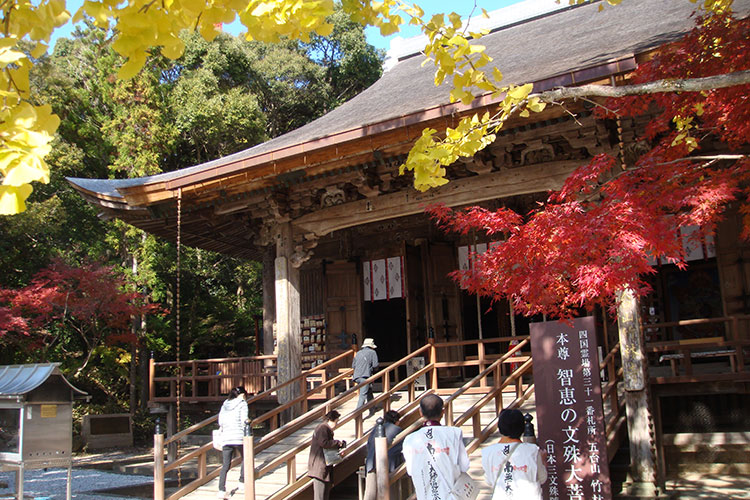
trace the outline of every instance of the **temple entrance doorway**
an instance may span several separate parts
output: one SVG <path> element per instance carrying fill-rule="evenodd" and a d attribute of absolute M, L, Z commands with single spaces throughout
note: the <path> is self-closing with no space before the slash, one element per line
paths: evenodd
<path fill-rule="evenodd" d="M 364 336 L 373 338 L 377 347 L 379 361 L 383 363 L 396 361 L 406 356 L 407 352 L 406 305 L 405 299 L 401 298 L 393 298 L 395 299 L 364 302 L 364 323 L 365 327 Z"/>

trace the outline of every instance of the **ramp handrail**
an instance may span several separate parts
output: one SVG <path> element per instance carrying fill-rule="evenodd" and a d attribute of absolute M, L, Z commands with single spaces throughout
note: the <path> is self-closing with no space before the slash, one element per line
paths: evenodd
<path fill-rule="evenodd" d="M 528 385 L 526 389 L 522 390 L 522 377 L 532 370 L 532 358 L 528 358 L 499 384 L 496 382 L 494 388 L 455 419 L 449 410 L 459 393 L 466 393 L 469 388 L 488 376 L 493 370 L 497 375 L 505 359 L 505 355 L 490 365 L 471 380 L 467 382 L 446 400 L 444 419 L 446 424 L 460 427 L 471 418 L 472 422 L 472 438 L 466 447 L 469 456 L 473 453 L 497 431 L 497 415 L 485 427 L 481 426 L 480 412 L 486 404 L 494 400 L 496 415 L 502 408 L 502 392 L 509 385 L 516 382 L 516 398 L 505 408 L 513 408 L 519 406 L 530 397 L 534 390 L 534 384 Z M 609 403 L 610 414 L 606 422 L 606 435 L 610 461 L 614 456 L 612 447 L 616 448 L 619 431 L 625 419 L 624 405 L 619 404 L 617 393 L 617 382 L 622 380 L 622 369 L 616 366 L 617 357 L 620 347 L 618 342 L 601 362 L 599 368 L 607 371 L 609 380 L 602 384 L 602 398 Z M 405 464 L 404 463 L 389 475 L 389 483 L 392 485 L 404 478 L 406 474 Z M 402 432 L 394 440 L 393 444 L 402 442 L 409 432 Z M 411 494 L 409 500 L 416 498 L 415 494 Z M 508 355 L 513 355 L 509 350 Z M 499 374 L 496 380 L 500 380 Z M 517 346 L 520 350 L 522 345 Z"/>
<path fill-rule="evenodd" d="M 503 408 L 502 401 L 503 390 L 512 383 L 522 384 L 522 378 L 531 368 L 532 362 L 530 358 L 525 361 L 509 375 L 504 377 L 498 375 L 507 357 L 512 357 L 515 351 L 509 352 L 497 359 L 469 381 L 464 384 L 444 401 L 444 424 L 459 427 L 471 418 L 473 422 L 472 429 L 472 438 L 467 448 L 468 453 L 472 452 L 492 434 L 492 422 L 496 422 L 497 417 L 488 425 L 482 428 L 479 416 L 485 405 L 491 401 L 495 401 L 495 414 Z M 498 377 L 493 386 L 487 394 L 456 418 L 453 417 L 452 405 L 459 395 L 466 393 L 469 388 L 479 385 L 481 381 L 486 379 L 491 373 Z M 533 386 L 529 386 L 526 391 L 516 389 L 516 398 L 507 407 L 514 407 L 519 405 L 533 393 Z M 393 484 L 402 479 L 406 473 L 405 465 L 403 464 L 389 475 L 389 483 Z M 394 439 L 394 443 L 400 442 L 406 437 L 406 433 L 401 433 Z M 520 350 L 529 341 L 526 339 L 516 347 Z M 416 498 L 413 493 L 409 498 Z"/>
<path fill-rule="evenodd" d="M 506 407 L 519 406 L 533 394 L 534 384 L 523 385 L 523 377 L 532 371 L 531 356 L 516 356 L 530 345 L 528 337 L 487 338 L 487 342 L 499 342 L 517 340 L 521 341 L 504 354 L 484 355 L 484 349 L 478 347 L 477 359 L 462 359 L 458 361 L 438 361 L 440 350 L 472 345 L 483 346 L 483 341 L 479 340 L 450 343 L 437 343 L 431 342 L 368 378 L 362 384 L 382 382 L 382 392 L 363 406 L 341 416 L 339 426 L 354 421 L 355 440 L 342 452 L 346 463 L 361 452 L 369 432 L 363 429 L 364 412 L 379 405 L 388 410 L 396 391 L 408 390 L 406 402 L 399 409 L 414 417 L 419 399 L 428 393 L 445 393 L 445 422 L 454 425 L 464 425 L 471 420 L 472 424 L 471 440 L 466 447 L 472 453 L 496 431 L 496 416 L 488 425 L 482 425 L 480 412 L 494 400 L 495 415 L 503 406 L 503 393 L 510 385 L 515 385 L 515 397 Z M 293 447 L 261 464 L 253 463 L 246 481 L 259 479 L 281 466 L 287 466 L 286 483 L 268 498 L 278 500 L 290 497 L 310 485 L 304 473 L 298 476 L 298 455 L 310 447 L 310 436 Z M 360 386 L 353 386 L 254 441 L 252 448 L 254 456 L 320 418 L 330 410 L 339 409 L 347 402 L 357 396 Z M 199 478 L 169 496 L 167 500 L 175 500 L 218 476 L 219 469 L 207 472 L 206 457 L 212 446 L 208 443 L 166 466 L 165 471 L 172 470 L 192 459 L 198 459 Z M 601 369 L 608 369 L 609 379 L 603 386 L 602 397 L 612 399 L 613 414 L 607 421 L 608 435 L 617 431 L 622 420 L 617 395 L 617 376 L 623 372 L 617 370 L 615 364 L 619 344 L 602 360 Z M 476 366 L 480 368 L 478 374 L 457 389 L 437 388 L 437 369 Z M 415 357 L 429 355 L 426 365 L 402 380 L 398 381 L 398 370 Z M 347 369 L 310 390 L 307 394 L 332 392 L 334 385 L 350 376 L 351 370 Z M 278 417 L 284 410 L 302 402 L 299 397 L 270 411 L 253 420 L 254 426 Z M 480 399 L 459 415 L 454 415 L 454 404 L 463 394 L 481 394 Z M 427 391 L 418 396 L 415 389 L 416 380 L 424 376 L 433 382 Z M 392 483 L 404 477 L 405 469 L 402 465 L 391 476 Z M 215 416 L 192 427 L 204 426 L 216 420 Z M 504 376 L 505 366 L 516 367 Z M 406 428 L 414 430 L 418 420 Z M 308 372 L 320 371 L 322 365 Z M 238 457 L 232 465 L 241 463 Z M 181 435 L 187 435 L 188 428 Z"/>
<path fill-rule="evenodd" d="M 344 423 L 354 418 L 357 437 L 362 437 L 362 412 L 385 400 L 397 390 L 408 386 L 409 394 L 409 403 L 415 399 L 414 384 L 419 377 L 428 373 L 432 369 L 427 366 L 390 388 L 391 374 L 397 374 L 397 370 L 412 358 L 428 352 L 428 344 L 376 373 L 363 383 L 371 383 L 383 379 L 383 393 L 375 400 L 345 416 Z M 308 411 L 282 426 L 274 428 L 271 432 L 255 442 L 254 446 L 255 454 L 263 451 L 287 436 L 293 433 L 317 419 L 332 409 L 339 407 L 358 393 L 358 387 L 351 387 L 318 407 Z M 196 489 L 207 482 L 218 476 L 219 470 L 207 471 L 207 455 L 212 449 L 212 443 L 207 443 L 164 466 L 161 480 L 163 484 L 163 475 L 194 459 L 198 459 L 198 477 L 169 496 L 167 500 L 175 500 Z M 350 377 L 352 370 L 348 368 L 338 375 L 324 382 L 289 402 L 273 409 L 252 420 L 253 427 L 270 420 L 274 423 L 282 412 L 301 403 L 305 409 L 308 396 L 319 392 L 332 390 L 335 384 Z M 325 373 L 325 368 L 353 354 L 353 349 L 307 371 L 291 380 L 248 399 L 248 403 L 255 401 L 284 385 L 288 386 L 294 382 L 303 383 L 306 375 L 317 372 Z M 217 421 L 219 416 L 215 415 L 163 441 L 164 445 L 174 442 L 199 429 Z M 259 473 L 267 473 L 270 469 L 264 467 L 256 471 L 256 478 L 262 477 Z M 233 465 L 239 464 L 240 458 L 235 458 Z"/>
<path fill-rule="evenodd" d="M 211 443 L 209 442 L 188 453 L 169 461 L 160 469 L 158 475 L 155 467 L 155 490 L 158 482 L 162 492 L 165 475 L 169 472 L 177 469 L 194 459 L 198 460 L 198 477 L 168 497 L 171 500 L 177 499 L 194 490 L 203 484 L 218 476 L 219 470 L 215 470 L 209 473 L 207 469 L 207 455 L 213 448 Z M 246 402 L 250 405 L 266 398 L 276 392 L 281 388 L 297 383 L 303 388 L 302 394 L 296 400 L 306 398 L 311 391 L 307 391 L 308 378 L 320 376 L 322 380 L 326 380 L 326 369 L 354 355 L 355 351 L 351 349 L 340 354 L 310 369 L 304 371 L 292 379 L 248 398 Z M 216 423 L 219 415 L 213 415 L 162 441 L 162 446 L 166 447 L 207 426 Z M 279 414 L 273 410 L 258 418 L 254 425 L 270 420 L 273 427 L 278 422 L 273 417 Z M 155 457 L 159 452 L 163 455 L 163 451 L 154 449 Z M 334 380 L 341 380 L 346 374 L 338 376 Z M 273 415 L 265 416 L 269 413 Z"/>
<path fill-rule="evenodd" d="M 304 371 L 299 375 L 290 380 L 248 398 L 246 402 L 249 406 L 268 397 L 279 389 L 296 383 L 300 383 L 307 380 L 308 376 L 314 375 L 318 372 L 323 372 L 322 376 L 325 381 L 325 370 L 332 365 L 354 354 L 354 350 L 348 350 L 313 368 Z M 165 445 L 175 442 L 196 431 L 206 426 L 216 422 L 218 419 L 218 414 L 207 418 L 164 440 Z M 252 422 L 255 424 L 260 423 L 266 420 L 260 417 Z M 267 413 L 277 414 L 274 409 Z M 304 397 L 305 393 L 304 394 L 297 399 Z M 167 472 L 173 469 L 164 470 Z M 315 390 L 307 392 L 317 392 Z"/>
<path fill-rule="evenodd" d="M 426 345 L 380 371 L 365 380 L 362 384 L 373 383 L 379 379 L 383 381 L 383 392 L 366 404 L 340 417 L 339 426 L 343 425 L 352 420 L 355 420 L 355 439 L 360 440 L 364 435 L 362 423 L 362 415 L 380 401 L 387 405 L 392 395 L 397 391 L 405 387 L 409 387 L 407 404 L 412 403 L 416 400 L 414 386 L 418 378 L 428 373 L 432 368 L 428 365 L 390 387 L 390 375 L 397 372 L 398 368 L 405 365 L 411 359 L 427 351 L 429 346 Z M 282 438 L 288 436 L 332 410 L 340 407 L 350 399 L 356 396 L 359 390 L 359 386 L 354 386 L 328 401 L 296 418 L 282 427 L 262 437 L 254 446 L 255 454 L 263 451 L 275 444 Z M 287 469 L 287 484 L 270 498 L 286 498 L 286 495 L 302 486 L 299 482 L 303 481 L 306 485 L 307 480 L 303 477 L 298 478 L 296 472 L 296 456 L 311 445 L 311 437 L 296 446 L 293 454 L 286 453 L 267 464 L 263 464 L 260 468 L 253 467 L 255 479 L 259 478 L 286 462 Z M 354 452 L 344 450 L 343 457 L 349 456 Z M 282 492 L 284 496 L 277 496 Z"/>

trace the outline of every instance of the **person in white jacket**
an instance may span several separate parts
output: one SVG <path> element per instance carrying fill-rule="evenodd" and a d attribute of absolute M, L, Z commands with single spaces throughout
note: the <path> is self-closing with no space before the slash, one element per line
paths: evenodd
<path fill-rule="evenodd" d="M 443 413 L 443 400 L 434 393 L 421 398 L 420 411 L 425 420 L 422 427 L 406 437 L 402 448 L 407 472 L 412 478 L 417 500 L 455 500 L 456 496 L 452 493 L 453 485 L 461 474 L 469 469 L 470 464 L 463 440 L 461 428 L 440 425 L 440 420 Z"/>
<path fill-rule="evenodd" d="M 218 419 L 223 444 L 222 453 L 222 466 L 219 478 L 219 489 L 217 497 L 221 499 L 228 499 L 229 495 L 226 490 L 226 476 L 236 449 L 243 458 L 243 448 L 244 426 L 248 416 L 248 407 L 246 401 L 246 392 L 243 387 L 239 386 L 231 389 L 227 400 L 222 404 Z M 244 467 L 240 466 L 240 474 L 238 492 L 244 492 Z"/>
<path fill-rule="evenodd" d="M 522 411 L 515 409 L 503 409 L 498 416 L 498 429 L 501 436 L 499 443 L 487 447 L 482 450 L 482 463 L 485 473 L 486 482 L 493 488 L 492 500 L 542 500 L 541 484 L 545 482 L 547 478 L 544 453 L 534 444 L 521 442 L 521 438 L 524 428 L 524 421 Z"/>

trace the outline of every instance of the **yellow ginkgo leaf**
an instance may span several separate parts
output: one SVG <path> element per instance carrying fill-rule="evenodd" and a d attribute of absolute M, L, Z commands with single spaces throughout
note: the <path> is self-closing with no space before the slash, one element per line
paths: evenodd
<path fill-rule="evenodd" d="M 27 157 L 25 162 L 16 165 L 8 172 L 3 180 L 3 184 L 6 185 L 19 187 L 34 182 L 41 182 L 45 184 L 49 182 L 49 171 L 46 167 L 46 164 L 35 161 L 31 157 Z"/>
<path fill-rule="evenodd" d="M 9 49 L 4 50 L 0 51 L 0 64 L 4 67 L 10 64 L 18 61 L 25 58 L 26 56 L 23 52 Z"/>
<path fill-rule="evenodd" d="M 510 90 L 509 90 L 508 94 L 512 99 L 520 101 L 526 98 L 533 89 L 533 84 L 529 83 L 521 86 L 514 87 Z"/>
<path fill-rule="evenodd" d="M 118 72 L 117 77 L 122 80 L 128 80 L 134 77 L 141 69 L 145 63 L 146 59 L 145 55 L 142 55 L 142 57 L 131 56 L 131 58 L 120 68 Z"/>
<path fill-rule="evenodd" d="M 33 189 L 29 184 L 17 187 L 13 186 L 0 185 L 0 215 L 11 215 L 23 212 L 26 208 L 25 201 L 30 195 Z"/>

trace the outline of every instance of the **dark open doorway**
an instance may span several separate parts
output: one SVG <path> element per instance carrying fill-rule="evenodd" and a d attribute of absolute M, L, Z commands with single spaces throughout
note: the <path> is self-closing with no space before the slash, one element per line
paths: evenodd
<path fill-rule="evenodd" d="M 407 355 L 406 307 L 405 300 L 400 298 L 395 299 L 364 302 L 364 313 L 365 337 L 373 338 L 377 346 L 378 357 L 381 362 L 396 361 Z"/>

